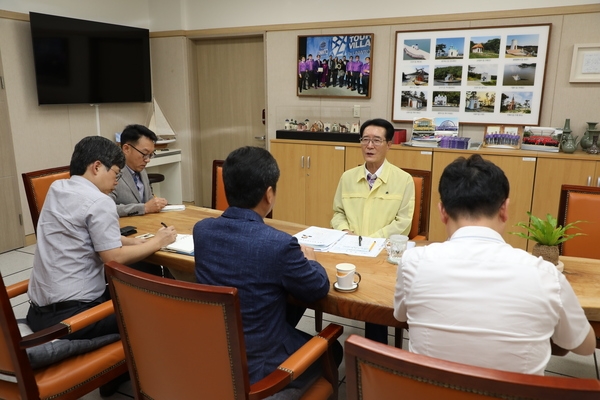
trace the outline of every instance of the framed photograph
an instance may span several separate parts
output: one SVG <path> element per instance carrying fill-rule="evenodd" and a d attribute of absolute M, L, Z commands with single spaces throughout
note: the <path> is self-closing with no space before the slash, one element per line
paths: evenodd
<path fill-rule="evenodd" d="M 420 117 L 456 117 L 462 123 L 512 125 L 535 125 L 539 123 L 549 35 L 551 24 L 540 25 L 422 31 L 396 31 L 396 38 L 392 119 L 397 122 L 410 121 Z"/>
<path fill-rule="evenodd" d="M 600 82 L 600 43 L 594 44 L 574 44 L 573 55 L 570 74 L 570 83 L 579 83 Z"/>
<path fill-rule="evenodd" d="M 371 99 L 371 74 L 373 62 L 372 55 L 374 34 L 362 34 L 318 36 L 298 36 L 298 51 L 296 77 L 297 83 L 296 91 L 298 96 L 305 97 L 313 97 L 364 98 Z"/>
<path fill-rule="evenodd" d="M 483 147 L 491 148 L 520 149 L 523 139 L 523 126 L 492 125 L 488 125 L 485 129 L 484 134 Z"/>

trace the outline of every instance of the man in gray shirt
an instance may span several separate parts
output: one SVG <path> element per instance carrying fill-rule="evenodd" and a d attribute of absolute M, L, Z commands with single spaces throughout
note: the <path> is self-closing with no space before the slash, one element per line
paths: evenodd
<path fill-rule="evenodd" d="M 116 186 L 125 162 L 121 149 L 114 143 L 103 137 L 93 136 L 84 138 L 75 146 L 70 165 L 71 179 L 56 180 L 50 187 L 39 218 L 37 238 L 37 246 L 28 293 L 31 303 L 27 317 L 28 324 L 36 332 L 101 303 L 109 299 L 104 273 L 104 263 L 113 260 L 126 265 L 139 261 L 175 240 L 176 232 L 173 227 L 161 228 L 153 238 L 147 240 L 122 237 L 114 203 L 108 195 Z M 65 337 L 69 339 L 85 339 L 118 332 L 116 319 L 113 315 Z"/>

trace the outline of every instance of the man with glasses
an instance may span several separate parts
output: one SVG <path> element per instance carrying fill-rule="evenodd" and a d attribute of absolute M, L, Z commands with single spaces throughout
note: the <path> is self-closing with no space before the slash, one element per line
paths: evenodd
<path fill-rule="evenodd" d="M 383 119 L 373 119 L 365 122 L 360 129 L 360 140 L 362 152 L 365 163 L 345 172 L 340 179 L 333 203 L 334 214 L 331 223 L 333 229 L 343 230 L 355 235 L 388 238 L 393 234 L 407 235 L 410 230 L 414 208 L 415 196 L 414 182 L 411 175 L 385 160 L 394 134 L 394 129 L 391 123 Z M 387 327 L 367 323 L 365 331 L 365 337 L 387 344 Z"/>
<path fill-rule="evenodd" d="M 155 143 L 158 137 L 151 130 L 141 125 L 128 125 L 121 134 L 120 141 L 126 164 L 123 170 L 123 175 L 116 188 L 110 195 L 117 205 L 117 212 L 120 217 L 160 212 L 167 204 L 167 200 L 153 195 L 150 185 L 147 172 L 145 169 L 148 163 L 154 156 Z"/>
<path fill-rule="evenodd" d="M 110 297 L 104 277 L 104 263 L 113 260 L 123 264 L 135 263 L 174 241 L 177 233 L 173 227 L 159 229 L 153 238 L 146 240 L 121 237 L 118 218 L 113 202 L 108 195 L 115 187 L 125 162 L 124 155 L 117 145 L 104 137 L 91 136 L 83 139 L 76 145 L 70 163 L 71 178 L 54 181 L 49 189 L 40 215 L 37 236 L 37 244 L 28 291 L 30 306 L 27 316 L 28 325 L 36 332 L 106 301 Z M 112 315 L 64 338 L 71 339 L 89 339 L 118 332 L 116 318 Z"/>

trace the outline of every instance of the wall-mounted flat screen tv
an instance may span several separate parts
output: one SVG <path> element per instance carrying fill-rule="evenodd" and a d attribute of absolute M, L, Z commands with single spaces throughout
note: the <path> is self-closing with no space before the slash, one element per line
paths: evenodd
<path fill-rule="evenodd" d="M 84 103 L 88 104 L 134 102 L 148 102 L 152 101 L 149 37 L 149 31 L 144 29 L 36 13 L 30 12 L 30 20 L 38 98 L 38 104 L 71 104 Z"/>

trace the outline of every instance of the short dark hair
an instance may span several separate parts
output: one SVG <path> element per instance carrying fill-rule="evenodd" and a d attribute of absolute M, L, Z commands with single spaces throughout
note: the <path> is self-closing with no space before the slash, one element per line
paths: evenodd
<path fill-rule="evenodd" d="M 242 208 L 250 209 L 257 206 L 266 192 L 270 185 L 276 191 L 276 185 L 280 175 L 280 171 L 276 161 L 272 155 L 265 148 L 246 146 L 237 149 L 230 153 L 223 164 L 223 177 L 226 197 L 229 205 Z"/>
<path fill-rule="evenodd" d="M 459 157 L 445 168 L 441 176 L 438 188 L 442 204 L 450 218 L 455 220 L 459 217 L 491 217 L 495 215 L 509 195 L 509 182 L 502 169 L 490 161 L 484 159 L 477 153 L 467 159 Z"/>
<path fill-rule="evenodd" d="M 122 169 L 125 164 L 125 158 L 123 153 L 119 147 L 115 143 L 104 137 L 98 136 L 89 136 L 84 138 L 75 145 L 70 164 L 70 175 L 83 175 L 86 171 L 88 166 L 96 161 L 100 161 L 105 167 L 110 168 L 115 165 Z"/>
<path fill-rule="evenodd" d="M 365 129 L 369 126 L 375 126 L 384 128 L 386 131 L 386 141 L 392 141 L 394 134 L 394 128 L 392 124 L 388 121 L 384 119 L 379 118 L 368 120 L 363 123 L 360 129 L 360 138 L 362 138 Z"/>
<path fill-rule="evenodd" d="M 120 143 L 122 147 L 125 144 L 132 143 L 136 143 L 143 135 L 155 143 L 158 139 L 155 133 L 148 128 L 142 125 L 136 124 L 132 124 L 125 127 L 121 134 L 120 139 Z"/>

